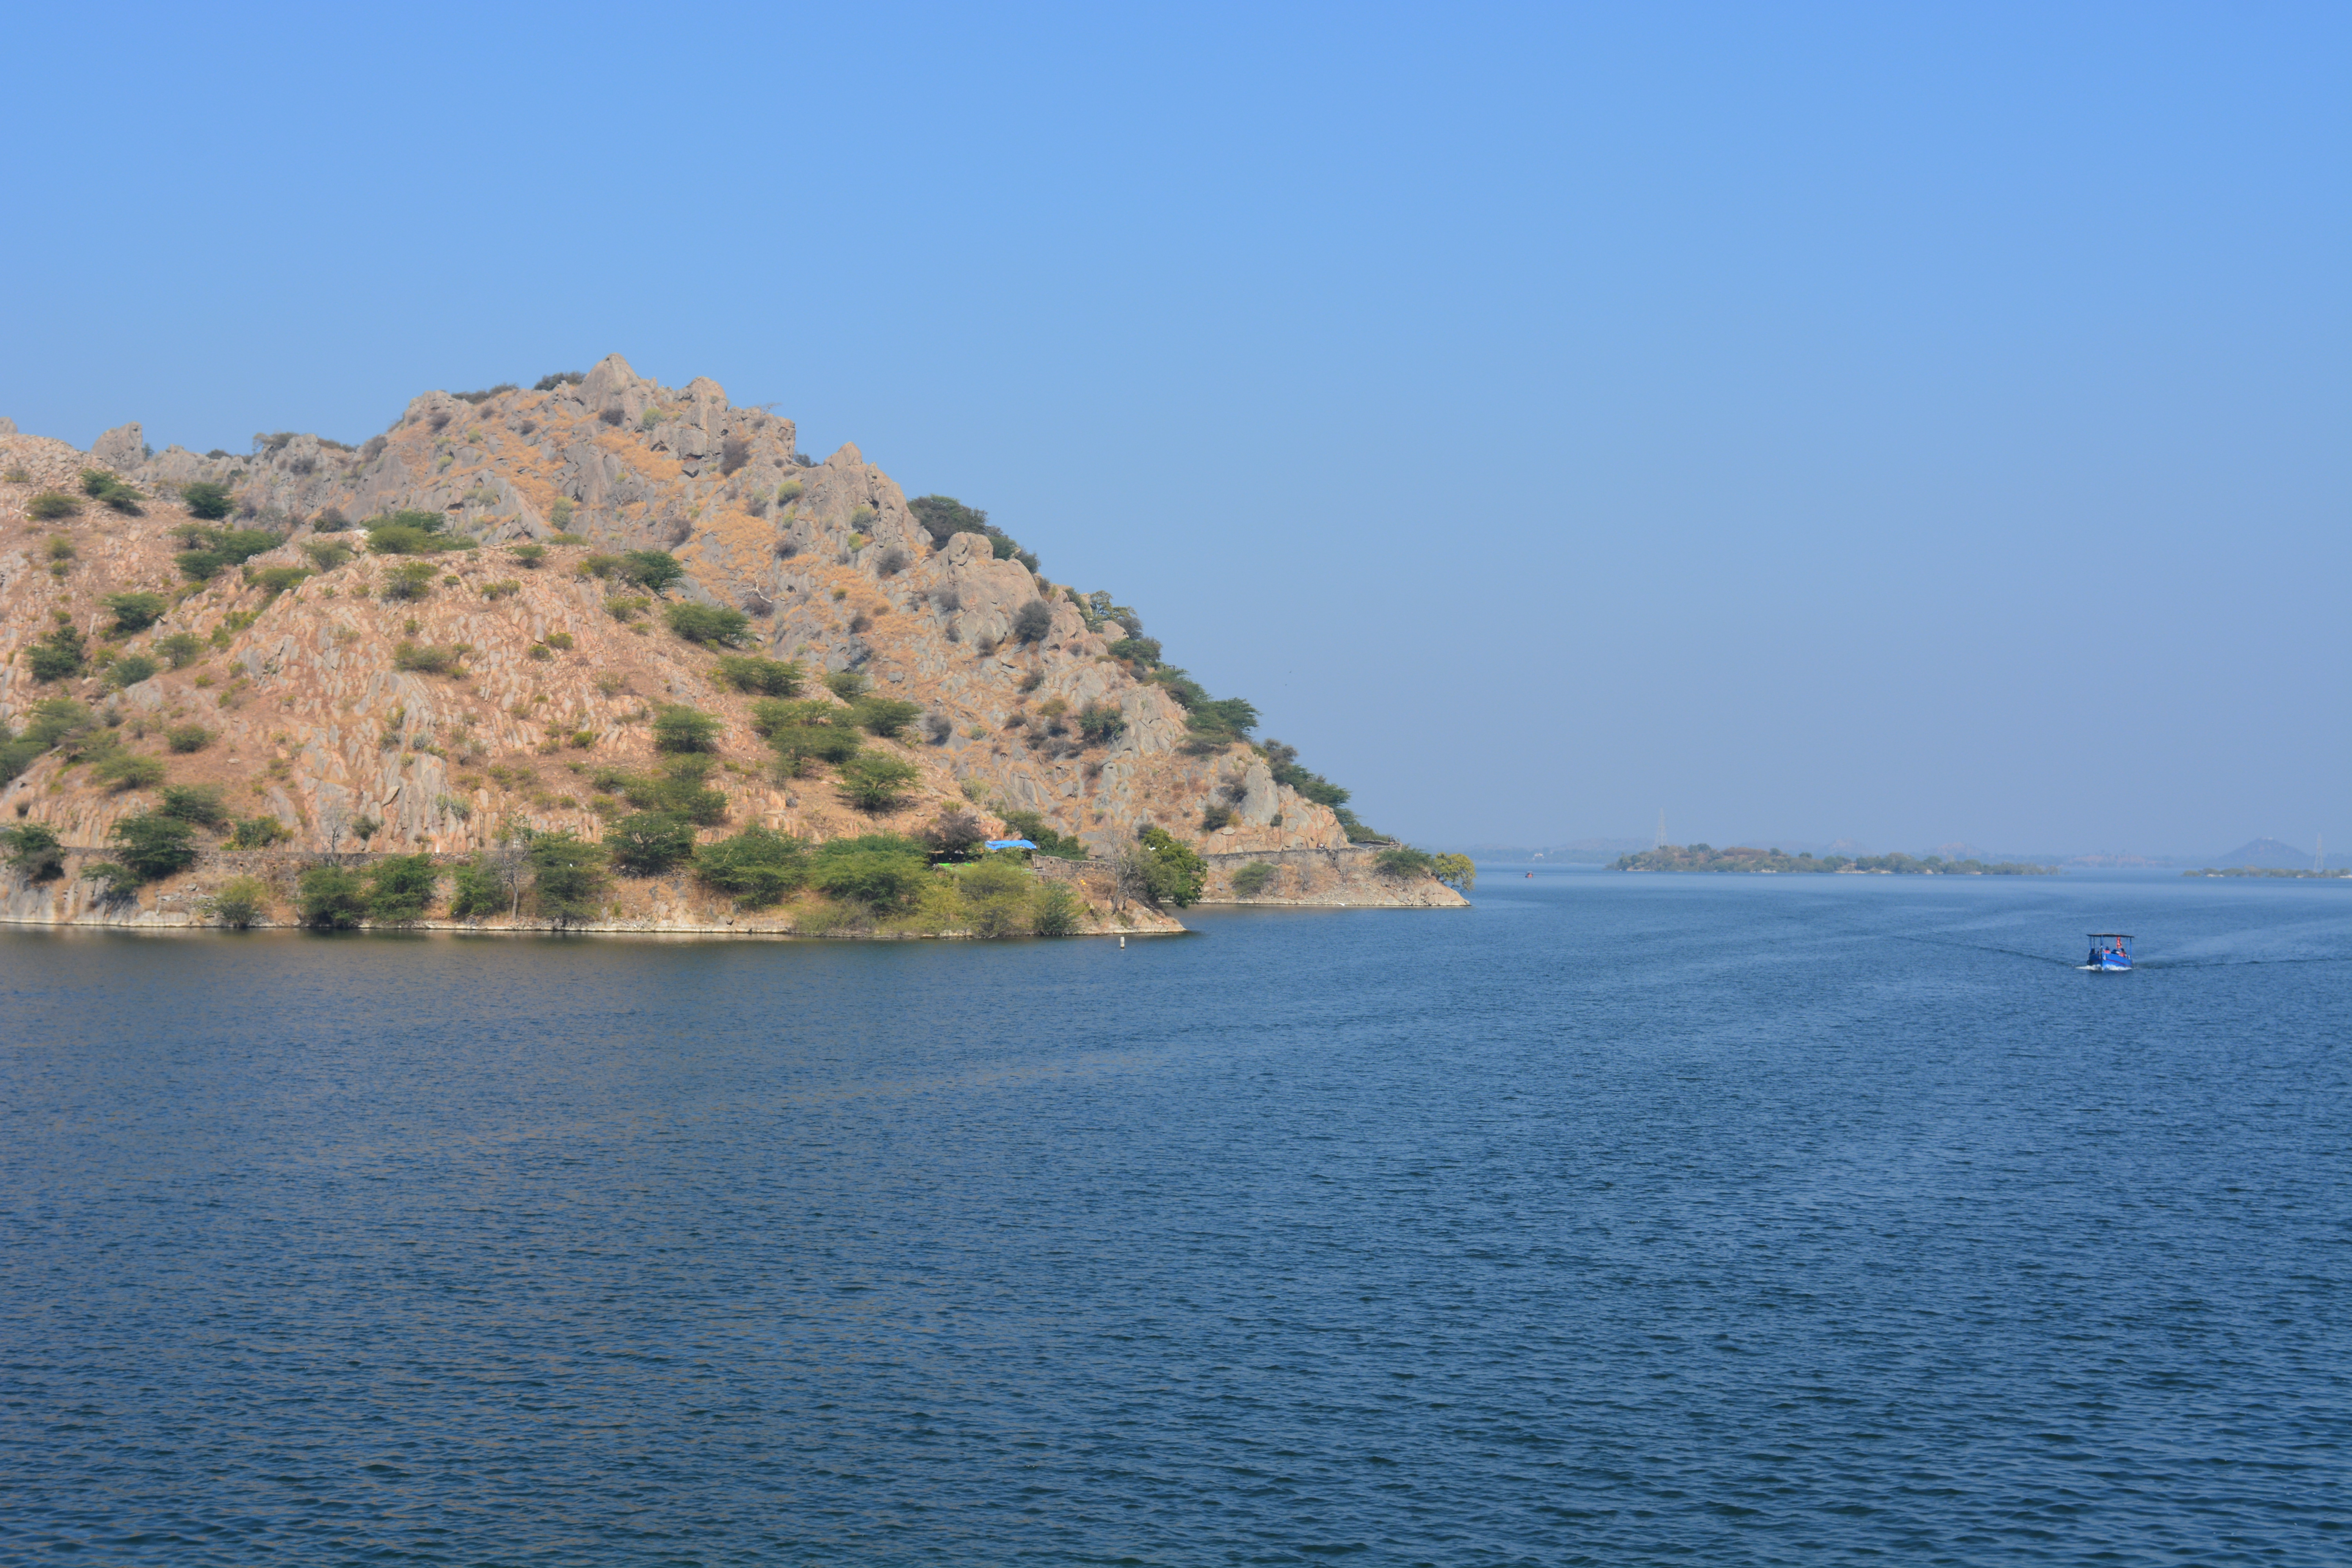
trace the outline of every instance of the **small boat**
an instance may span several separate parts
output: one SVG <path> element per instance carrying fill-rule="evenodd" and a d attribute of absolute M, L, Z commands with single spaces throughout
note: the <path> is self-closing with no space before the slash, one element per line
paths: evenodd
<path fill-rule="evenodd" d="M 2131 951 L 2132 936 L 2127 933 L 2089 933 L 2090 950 L 2084 969 L 2108 972 L 2130 971 L 2133 967 Z"/>

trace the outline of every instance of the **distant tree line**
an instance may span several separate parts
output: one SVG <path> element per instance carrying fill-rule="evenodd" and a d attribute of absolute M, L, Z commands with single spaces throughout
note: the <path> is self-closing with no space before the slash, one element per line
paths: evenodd
<path fill-rule="evenodd" d="M 1718 848 L 1701 843 L 1621 856 L 1611 869 L 1642 871 L 1831 873 L 1844 871 L 1908 875 L 2056 875 L 2059 868 L 2021 862 L 1988 863 L 1975 858 L 1950 860 L 1933 855 L 1919 859 L 1904 854 L 1855 858 L 1835 855 L 1817 857 L 1809 852 L 1790 856 L 1779 850 L 1739 847 Z"/>

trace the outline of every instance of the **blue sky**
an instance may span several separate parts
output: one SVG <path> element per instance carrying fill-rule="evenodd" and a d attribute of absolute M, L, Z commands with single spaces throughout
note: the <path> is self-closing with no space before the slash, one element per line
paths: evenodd
<path fill-rule="evenodd" d="M 704 374 L 795 418 L 814 451 L 853 440 L 907 487 L 985 506 L 1063 581 L 1112 589 L 1215 692 L 1246 696 L 1378 825 L 1433 844 L 1647 834 L 1662 806 L 1677 838 L 2215 852 L 2259 833 L 2352 845 L 2346 609 L 2352 591 L 2352 244 L 2347 244 L 2352 13 L 2333 5 L 826 8 L 438 7 L 398 11 L 246 7 L 29 11 L 11 22 L 17 56 L 58 66 L 14 78 L 0 415 L 79 444 L 124 418 L 199 449 L 287 426 L 363 439 L 420 390 L 529 380 L 616 351 L 667 382 Z"/>

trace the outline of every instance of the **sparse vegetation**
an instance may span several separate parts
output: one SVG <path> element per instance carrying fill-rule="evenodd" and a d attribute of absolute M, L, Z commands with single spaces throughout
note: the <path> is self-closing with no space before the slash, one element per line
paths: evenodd
<path fill-rule="evenodd" d="M 1206 863 L 1190 847 L 1155 826 L 1141 829 L 1138 844 L 1119 868 L 1123 882 L 1154 904 L 1185 908 L 1197 900 L 1206 882 Z"/>
<path fill-rule="evenodd" d="M 1408 846 L 1398 845 L 1383 849 L 1375 858 L 1375 868 L 1381 875 L 1399 879 L 1415 879 L 1433 875 L 1436 858 L 1429 853 Z"/>
<path fill-rule="evenodd" d="M 896 739 L 923 712 L 919 705 L 907 700 L 870 696 L 858 700 L 852 707 L 853 721 L 868 733 L 881 739 Z"/>
<path fill-rule="evenodd" d="M 197 826 L 219 830 L 226 827 L 229 818 L 222 787 L 216 784 L 165 786 L 163 790 L 159 814 Z"/>
<path fill-rule="evenodd" d="M 749 637 L 749 617 L 741 611 L 690 603 L 671 604 L 664 614 L 668 627 L 683 639 L 698 644 L 731 647 L 740 646 Z"/>
<path fill-rule="evenodd" d="M 368 914 L 375 923 L 396 926 L 412 924 L 423 918 L 430 905 L 439 879 L 429 854 L 419 853 L 404 856 L 390 856 L 376 863 L 369 872 Z"/>
<path fill-rule="evenodd" d="M 259 816 L 237 822 L 231 837 L 230 847 L 236 849 L 262 849 L 290 837 L 290 833 L 275 816 Z"/>
<path fill-rule="evenodd" d="M 266 883 L 251 876 L 236 876 L 226 880 L 201 907 L 206 917 L 229 929 L 241 931 L 249 929 L 267 914 L 270 900 L 269 890 Z"/>
<path fill-rule="evenodd" d="M 870 683 L 865 676 L 857 671 L 845 669 L 829 672 L 822 678 L 822 684 L 837 698 L 843 701 L 854 704 L 866 694 L 870 688 Z"/>
<path fill-rule="evenodd" d="M 28 881 L 37 884 L 57 879 L 63 872 L 63 845 L 53 829 L 40 822 L 24 822 L 0 831 L 0 846 L 6 846 L 5 864 Z"/>
<path fill-rule="evenodd" d="M 165 731 L 165 739 L 170 750 L 175 752 L 184 753 L 198 752 L 209 744 L 214 737 L 212 732 L 200 724 L 189 722 L 172 726 Z"/>
<path fill-rule="evenodd" d="M 190 825 L 176 819 L 149 813 L 120 819 L 109 835 L 117 846 L 124 865 L 142 881 L 172 875 L 192 864 L 197 855 Z"/>
<path fill-rule="evenodd" d="M 806 846 L 800 839 L 755 826 L 695 850 L 696 874 L 705 884 L 731 897 L 740 909 L 767 908 L 799 889 L 809 879 L 810 865 Z"/>
<path fill-rule="evenodd" d="M 108 682 L 119 689 L 126 688 L 152 678 L 162 668 L 156 660 L 141 654 L 126 654 L 118 658 L 109 665 L 106 673 Z"/>
<path fill-rule="evenodd" d="M 618 819 L 607 828 L 603 843 L 613 868 L 627 876 L 641 877 L 659 876 L 695 853 L 695 833 L 692 822 L 663 812 L 639 812 Z"/>
<path fill-rule="evenodd" d="M 960 807 L 950 807 L 918 834 L 935 861 L 960 861 L 968 859 L 979 852 L 986 837 L 984 826 L 976 816 Z"/>
<path fill-rule="evenodd" d="M 534 384 L 532 391 L 543 393 L 552 391 L 568 384 L 579 384 L 586 379 L 585 373 L 574 371 L 549 374 Z"/>
<path fill-rule="evenodd" d="M 656 596 L 662 596 L 668 587 L 685 575 L 685 567 L 669 552 L 656 550 L 629 551 L 617 558 L 603 558 L 614 561 L 613 573 L 622 580 L 641 587 Z"/>
<path fill-rule="evenodd" d="M 598 770 L 592 777 L 592 787 L 600 794 L 618 794 L 639 811 L 667 816 L 698 826 L 715 826 L 727 820 L 728 802 L 724 793 L 706 786 L 711 759 L 701 755 L 678 755 L 666 758 L 659 774 L 647 776 L 611 768 Z"/>
<path fill-rule="evenodd" d="M 360 526 L 368 535 L 368 549 L 374 553 L 389 555 L 417 555 L 436 553 L 462 548 L 462 542 L 446 533 L 446 518 L 444 512 L 418 510 L 401 510 L 362 521 Z"/>
<path fill-rule="evenodd" d="M 602 847 L 581 839 L 568 830 L 537 834 L 529 842 L 528 858 L 532 871 L 531 896 L 538 913 L 559 927 L 583 923 L 593 918 L 609 884 Z"/>
<path fill-rule="evenodd" d="M 728 655 L 719 658 L 713 679 L 740 691 L 776 698 L 795 697 L 804 678 L 804 670 L 799 663 L 749 656 Z"/>
<path fill-rule="evenodd" d="M 1082 740 L 1088 745 L 1106 745 L 1118 737 L 1127 727 L 1125 718 L 1117 708 L 1097 702 L 1089 704 L 1077 714 L 1076 722 Z"/>
<path fill-rule="evenodd" d="M 872 815 L 896 810 L 919 776 L 919 771 L 909 763 L 877 753 L 861 753 L 840 765 L 838 772 L 840 779 L 839 794 L 845 802 Z"/>
<path fill-rule="evenodd" d="M 653 728 L 656 751 L 677 753 L 714 752 L 721 727 L 717 718 L 685 705 L 671 705 L 661 708 L 655 717 Z"/>
<path fill-rule="evenodd" d="M 163 595 L 131 592 L 106 595 L 100 601 L 113 616 L 112 634 L 121 636 L 143 630 L 154 624 L 169 608 L 169 602 Z"/>
<path fill-rule="evenodd" d="M 1190 709 L 1185 750 L 1197 755 L 1220 751 L 1247 741 L 1248 731 L 1255 727 L 1260 719 L 1253 704 L 1242 699 L 1208 700 L 1204 697 L 1185 704 Z"/>
<path fill-rule="evenodd" d="M 179 491 L 182 506 L 194 517 L 207 521 L 219 521 L 226 518 L 234 507 L 234 497 L 227 486 L 217 482 L 200 480 L 184 484 Z"/>
<path fill-rule="evenodd" d="M 26 501 L 26 515 L 34 521 L 56 521 L 76 515 L 81 510 L 81 502 L 70 494 L 50 489 L 35 495 Z"/>
<path fill-rule="evenodd" d="M 1052 610 L 1043 599 L 1032 599 L 1023 605 L 1013 620 L 1013 633 L 1017 641 L 1026 644 L 1037 643 L 1050 633 L 1052 626 Z"/>
<path fill-rule="evenodd" d="M 136 789 L 150 789 L 160 785 L 167 775 L 166 769 L 160 760 L 147 754 L 117 749 L 100 758 L 92 765 L 92 776 L 107 784 L 111 792 L 119 794 Z"/>
<path fill-rule="evenodd" d="M 1468 856 L 1457 853 L 1444 853 L 1434 856 L 1431 872 L 1440 880 L 1466 892 L 1475 886 L 1476 872 L 1475 864 Z"/>
<path fill-rule="evenodd" d="M 530 570 L 540 570 L 544 564 L 546 551 L 544 546 L 533 543 L 527 543 L 509 546 L 509 554 L 520 567 Z"/>
<path fill-rule="evenodd" d="M 59 623 L 43 638 L 27 645 L 25 651 L 26 664 L 35 680 L 43 683 L 81 675 L 85 667 L 84 637 L 68 623 Z"/>
<path fill-rule="evenodd" d="M 113 747 L 113 733 L 89 708 L 68 698 L 53 697 L 37 700 L 33 706 L 24 737 L 46 750 L 54 747 L 71 763 Z"/>
<path fill-rule="evenodd" d="M 351 545 L 337 540 L 312 539 L 304 542 L 301 548 L 319 572 L 327 572 L 334 570 L 354 559 L 355 552 Z"/>
<path fill-rule="evenodd" d="M 975 935 L 993 939 L 1024 934 L 1030 929 L 1036 880 L 1025 867 L 1013 859 L 989 857 L 962 868 L 957 873 L 958 889 L 965 907 L 965 917 Z"/>
<path fill-rule="evenodd" d="M 459 663 L 462 650 L 458 647 L 419 645 L 404 639 L 396 645 L 393 656 L 394 668 L 403 671 L 435 675 L 456 676 L 464 674 Z"/>
<path fill-rule="evenodd" d="M 370 913 L 369 888 L 360 873 L 349 868 L 331 865 L 313 867 L 303 871 L 298 880 L 297 904 L 300 923 L 313 930 L 341 930 L 356 928 Z"/>
<path fill-rule="evenodd" d="M 1260 861 L 1246 865 L 1234 871 L 1231 879 L 1232 890 L 1238 896 L 1244 898 L 1255 898 L 1276 876 L 1277 868 L 1272 864 Z"/>
<path fill-rule="evenodd" d="M 817 700 L 794 702 L 767 700 L 753 704 L 753 727 L 779 753 L 786 776 L 801 776 L 813 760 L 840 764 L 859 753 L 860 744 L 852 712 Z"/>
<path fill-rule="evenodd" d="M 383 575 L 380 593 L 384 599 L 396 602 L 415 602 L 429 597 L 438 572 L 432 565 L 419 562 L 405 562 L 393 567 Z"/>
<path fill-rule="evenodd" d="M 131 900 L 144 879 L 135 870 L 116 862 L 102 861 L 86 865 L 79 879 L 99 883 L 95 895 L 101 903 L 110 904 Z"/>
<path fill-rule="evenodd" d="M 283 542 L 278 534 L 260 529 L 208 529 L 194 527 L 180 531 L 183 543 L 189 546 L 174 558 L 181 572 L 192 581 L 205 582 L 229 567 L 241 565 L 249 558 L 277 547 Z"/>
<path fill-rule="evenodd" d="M 809 883 L 832 898 L 853 901 L 879 915 L 902 910 L 913 901 L 931 874 L 919 844 L 895 834 L 877 834 L 830 841 L 817 847 L 810 864 Z"/>
<path fill-rule="evenodd" d="M 1062 938 L 1077 934 L 1084 920 L 1084 907 L 1074 890 L 1066 884 L 1059 881 L 1041 879 L 1034 896 L 1031 916 L 1031 928 L 1034 934 L 1042 938 Z"/>
<path fill-rule="evenodd" d="M 1159 639 L 1134 636 L 1114 639 L 1107 645 L 1107 651 L 1112 658 L 1130 662 L 1148 670 L 1160 665 L 1162 646 Z"/>
<path fill-rule="evenodd" d="M 142 493 L 113 473 L 101 469 L 83 469 L 80 477 L 83 492 L 120 513 L 131 516 L 144 515 L 141 503 L 146 499 Z"/>
<path fill-rule="evenodd" d="M 248 566 L 247 570 L 247 582 L 261 587 L 272 599 L 314 574 L 310 569 L 291 566 L 256 568 Z"/>
<path fill-rule="evenodd" d="M 950 497 L 933 494 L 910 500 L 908 506 L 938 547 L 945 547 L 958 532 L 980 533 L 989 540 L 994 559 L 1015 559 L 1033 573 L 1038 570 L 1037 558 L 996 527 L 989 524 L 986 511 L 969 507 Z"/>
<path fill-rule="evenodd" d="M 508 912 L 510 900 L 498 868 L 488 855 L 477 855 L 473 859 L 456 868 L 452 874 L 452 893 L 448 913 L 452 919 L 469 920 Z"/>
<path fill-rule="evenodd" d="M 1352 815 L 1344 810 L 1351 793 L 1297 764 L 1297 750 L 1281 742 L 1269 739 L 1263 748 L 1276 784 L 1287 786 L 1307 800 L 1335 810 L 1344 825 L 1354 821 Z"/>

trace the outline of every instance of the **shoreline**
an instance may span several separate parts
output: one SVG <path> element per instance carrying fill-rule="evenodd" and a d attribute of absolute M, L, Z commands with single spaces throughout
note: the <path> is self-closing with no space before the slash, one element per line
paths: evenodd
<path fill-rule="evenodd" d="M 242 929 L 206 920 L 100 919 L 47 920 L 0 915 L 0 927 L 44 930 L 156 932 L 208 932 L 231 936 L 247 932 L 291 932 L 320 935 L 434 933 L 486 936 L 545 937 L 592 936 L 724 937 L 791 942 L 929 942 L 1084 941 L 1117 937 L 1175 937 L 1196 933 L 1162 915 L 1165 924 L 1076 931 L 1066 937 L 1039 937 L 1030 933 L 986 938 L 970 931 L 848 931 L 819 933 L 737 925 L 650 924 L 605 921 L 560 926 L 540 923 L 485 924 L 467 921 L 419 921 L 398 925 L 368 923 L 336 929 L 320 929 L 287 921 L 257 921 Z"/>

